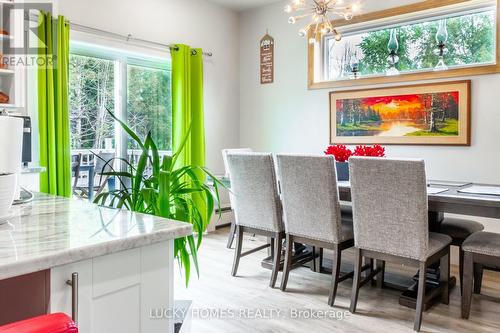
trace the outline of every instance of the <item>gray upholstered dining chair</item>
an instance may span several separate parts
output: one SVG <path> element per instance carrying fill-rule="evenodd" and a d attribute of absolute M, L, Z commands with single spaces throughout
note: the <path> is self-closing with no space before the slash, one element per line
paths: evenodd
<path fill-rule="evenodd" d="M 470 314 L 472 295 L 472 287 L 474 282 L 474 293 L 480 293 L 481 287 L 483 268 L 496 271 L 500 271 L 500 234 L 496 233 L 480 231 L 473 234 L 465 240 L 462 246 L 464 253 L 464 271 L 462 295 L 462 318 L 468 319 Z"/>
<path fill-rule="evenodd" d="M 451 237 L 452 241 L 451 245 L 458 247 L 459 253 L 459 275 L 460 289 L 463 293 L 464 260 L 464 252 L 462 246 L 465 240 L 470 236 L 476 232 L 484 230 L 484 225 L 476 221 L 468 219 L 445 216 L 439 224 L 439 233 L 445 234 Z"/>
<path fill-rule="evenodd" d="M 227 157 L 231 187 L 233 208 L 235 213 L 236 231 L 236 246 L 232 271 L 232 275 L 236 276 L 239 264 L 240 258 L 268 247 L 271 245 L 266 244 L 242 253 L 243 232 L 261 235 L 272 238 L 274 243 L 271 247 L 272 263 L 272 271 L 270 283 L 271 288 L 275 286 L 280 265 L 282 248 L 282 241 L 284 237 L 284 227 L 282 219 L 282 213 L 273 160 L 271 153 L 229 153 Z"/>
<path fill-rule="evenodd" d="M 449 304 L 449 251 L 451 239 L 448 235 L 428 232 L 428 202 L 424 160 L 404 160 L 380 158 L 354 157 L 349 159 L 351 182 L 351 193 L 353 205 L 353 220 L 356 255 L 354 267 L 355 271 L 351 299 L 350 312 L 355 313 L 360 285 L 360 271 L 361 261 L 363 256 L 375 259 L 382 262 L 389 261 L 419 267 L 418 289 L 414 327 L 416 331 L 420 330 L 421 325 L 426 283 L 426 271 L 429 266 L 440 261 L 440 288 L 442 292 L 442 303 Z M 383 285 L 383 269 L 380 277 Z"/>
<path fill-rule="evenodd" d="M 228 164 L 227 155 L 230 153 L 247 153 L 252 152 L 252 149 L 248 148 L 235 148 L 233 149 L 224 149 L 222 150 L 222 154 L 225 171 L 225 177 L 229 177 L 229 168 Z M 226 247 L 231 248 L 234 241 L 235 234 L 236 230 L 236 225 L 234 220 L 232 220 L 231 223 Z M 232 194 L 233 193 L 229 192 L 229 197 L 231 205 L 231 208 L 233 205 L 233 201 Z"/>
<path fill-rule="evenodd" d="M 292 264 L 292 245 L 294 241 L 321 248 L 326 248 L 334 251 L 332 270 L 332 281 L 329 294 L 328 305 L 333 306 L 335 300 L 338 283 L 352 276 L 352 273 L 340 276 L 341 252 L 354 245 L 352 222 L 351 217 L 342 219 L 342 215 L 337 185 L 335 161 L 332 156 L 315 156 L 278 154 L 276 158 L 279 181 L 282 199 L 286 238 L 286 250 L 285 261 L 281 286 L 281 290 L 285 291 Z"/>

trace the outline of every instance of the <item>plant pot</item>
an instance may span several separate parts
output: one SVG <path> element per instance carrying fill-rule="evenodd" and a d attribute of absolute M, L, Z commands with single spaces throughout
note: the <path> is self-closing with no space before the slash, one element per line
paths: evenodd
<path fill-rule="evenodd" d="M 15 193 L 16 192 L 17 176 L 16 174 L 0 174 L 0 225 L 2 219 L 8 216 L 9 210 L 13 202 Z"/>
<path fill-rule="evenodd" d="M 336 162 L 337 178 L 338 181 L 349 181 L 349 163 L 347 162 Z"/>

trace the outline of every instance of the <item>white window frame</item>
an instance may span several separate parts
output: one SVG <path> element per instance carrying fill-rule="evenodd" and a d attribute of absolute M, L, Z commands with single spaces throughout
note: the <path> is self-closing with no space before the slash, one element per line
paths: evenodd
<path fill-rule="evenodd" d="M 70 41 L 70 54 L 98 58 L 112 61 L 115 63 L 114 70 L 114 108 L 115 116 L 126 124 L 128 124 L 128 120 L 127 106 L 128 98 L 127 94 L 128 88 L 128 65 L 139 66 L 156 69 L 171 70 L 170 54 L 164 58 L 157 56 L 151 56 L 145 55 L 146 49 L 144 53 L 132 52 L 119 49 L 104 47 L 100 45 L 76 40 Z M 115 122 L 115 150 L 119 158 L 127 158 L 128 152 L 128 135 L 121 127 L 118 122 Z M 120 163 L 120 170 L 125 171 L 127 167 L 124 163 Z M 171 155 L 171 150 L 166 152 Z"/>
<path fill-rule="evenodd" d="M 426 0 L 421 2 L 359 15 L 351 21 L 339 20 L 332 22 L 345 37 L 363 31 L 377 30 L 381 28 L 388 28 L 405 24 L 438 19 L 442 17 L 481 10 L 489 7 L 496 8 L 495 15 L 496 20 L 495 39 L 495 45 L 496 59 L 495 63 L 477 64 L 455 68 L 437 72 L 432 70 L 425 71 L 405 72 L 398 75 L 390 76 L 379 75 L 345 79 L 330 79 L 327 74 L 327 64 L 328 52 L 325 47 L 328 36 L 317 39 L 309 33 L 307 81 L 308 89 L 342 88 L 380 84 L 399 83 L 413 81 L 462 77 L 467 76 L 500 73 L 500 26 L 498 21 L 500 17 L 500 0 L 448 0 L 438 4 L 433 0 Z"/>

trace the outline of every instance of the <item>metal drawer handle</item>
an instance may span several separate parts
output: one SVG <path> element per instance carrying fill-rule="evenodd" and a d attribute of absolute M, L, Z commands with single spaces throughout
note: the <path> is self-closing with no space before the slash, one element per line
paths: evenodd
<path fill-rule="evenodd" d="M 76 324 L 78 321 L 78 273 L 74 272 L 73 274 L 72 272 L 71 280 L 66 280 L 66 284 L 72 287 L 72 319 Z"/>

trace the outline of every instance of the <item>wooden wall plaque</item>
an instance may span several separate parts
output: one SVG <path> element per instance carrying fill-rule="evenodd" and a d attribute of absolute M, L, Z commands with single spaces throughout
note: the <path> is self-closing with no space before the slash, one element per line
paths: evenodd
<path fill-rule="evenodd" d="M 266 33 L 266 34 L 260 41 L 260 80 L 261 84 L 269 84 L 274 82 L 274 39 L 270 35 Z"/>

